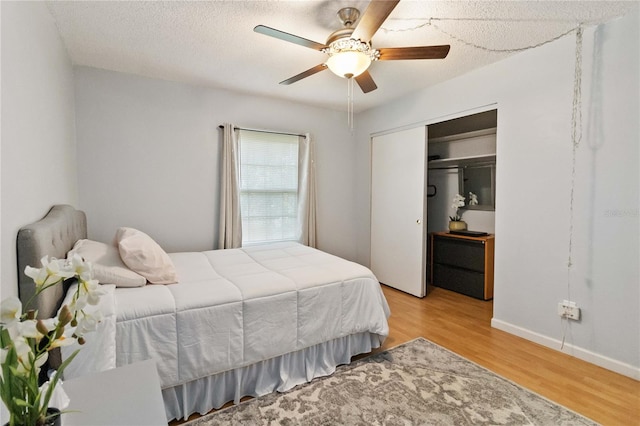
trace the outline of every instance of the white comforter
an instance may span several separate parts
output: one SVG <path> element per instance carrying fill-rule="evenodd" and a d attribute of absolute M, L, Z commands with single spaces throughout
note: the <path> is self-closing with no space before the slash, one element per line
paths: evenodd
<path fill-rule="evenodd" d="M 296 243 L 278 243 L 235 249 L 169 254 L 178 272 L 180 283 L 171 285 L 149 285 L 139 288 L 120 288 L 115 291 L 117 310 L 116 335 L 116 361 L 118 366 L 151 358 L 156 359 L 163 389 L 305 348 L 336 338 L 364 331 L 379 335 L 381 343 L 388 334 L 389 308 L 376 278 L 368 268 Z"/>

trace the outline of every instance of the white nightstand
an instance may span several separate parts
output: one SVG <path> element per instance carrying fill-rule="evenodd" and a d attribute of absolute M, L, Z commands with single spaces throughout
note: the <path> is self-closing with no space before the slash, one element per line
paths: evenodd
<path fill-rule="evenodd" d="M 166 417 L 159 379 L 155 361 L 149 360 L 98 373 L 92 374 L 69 380 L 64 382 L 63 387 L 70 399 L 68 410 L 77 412 L 63 414 L 62 419 L 63 426 L 81 425 L 86 426 L 126 426 L 167 425 Z"/>

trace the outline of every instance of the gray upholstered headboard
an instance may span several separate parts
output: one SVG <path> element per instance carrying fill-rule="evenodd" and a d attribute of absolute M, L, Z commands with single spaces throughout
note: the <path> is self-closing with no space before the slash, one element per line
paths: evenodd
<path fill-rule="evenodd" d="M 44 218 L 34 223 L 25 226 L 19 230 L 17 238 L 17 253 L 19 296 L 24 305 L 35 294 L 35 285 L 32 279 L 26 276 L 24 272 L 26 266 L 41 267 L 40 259 L 46 255 L 60 259 L 66 257 L 67 253 L 73 246 L 77 240 L 87 238 L 87 226 L 85 213 L 67 205 L 54 205 Z M 38 318 L 49 318 L 55 315 L 64 297 L 64 290 L 62 285 L 56 285 L 42 292 L 37 299 L 29 306 L 24 306 L 23 309 L 38 309 Z"/>

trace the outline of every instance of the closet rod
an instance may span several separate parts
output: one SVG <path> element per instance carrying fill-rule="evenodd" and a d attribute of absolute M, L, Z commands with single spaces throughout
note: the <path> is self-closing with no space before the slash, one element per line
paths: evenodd
<path fill-rule="evenodd" d="M 257 129 L 234 127 L 234 130 L 241 130 L 258 132 L 274 134 L 286 135 L 302 137 L 306 137 L 306 135 L 297 134 L 293 133 L 280 132 L 265 130 Z M 225 129 L 223 125 L 219 125 L 220 130 L 221 129 Z"/>
<path fill-rule="evenodd" d="M 465 168 L 462 166 L 448 166 L 446 167 L 428 167 L 428 170 L 445 170 L 456 169 Z"/>
<path fill-rule="evenodd" d="M 441 170 L 458 169 L 462 169 L 472 167 L 470 168 L 485 166 L 490 166 L 496 164 L 492 162 L 485 162 L 483 163 L 473 163 L 465 165 L 446 166 L 436 167 L 428 167 L 428 170 Z"/>

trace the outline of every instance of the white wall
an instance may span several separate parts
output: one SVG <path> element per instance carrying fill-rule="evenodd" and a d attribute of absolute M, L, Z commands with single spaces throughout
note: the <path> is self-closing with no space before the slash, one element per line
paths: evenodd
<path fill-rule="evenodd" d="M 567 265 L 569 241 L 572 156 L 571 129 L 575 38 L 570 36 L 536 49 L 527 51 L 387 105 L 361 114 L 357 118 L 357 211 L 361 212 L 358 230 L 358 262 L 369 264 L 369 134 L 416 123 L 434 123 L 469 110 L 496 103 L 498 110 L 497 143 L 497 176 L 494 326 L 558 349 L 563 335 L 563 325 L 556 312 L 557 302 L 569 297 L 582 308 L 582 320 L 568 325 L 566 350 L 580 357 L 640 379 L 639 213 L 639 106 L 639 17 L 636 13 L 602 26 L 585 30 L 583 82 L 583 141 L 578 147 L 573 228 L 573 264 L 569 291 Z"/>
<path fill-rule="evenodd" d="M 1 2 L 2 61 L 1 70 L 2 89 L 1 170 L 1 230 L 2 298 L 17 294 L 16 238 L 19 227 L 43 217 L 54 203 L 77 204 L 77 194 L 73 78 L 72 67 L 53 20 L 43 2 Z"/>
<path fill-rule="evenodd" d="M 326 110 L 270 99 L 145 78 L 83 67 L 76 69 L 76 102 L 77 106 L 78 170 L 81 208 L 87 212 L 90 238 L 107 242 L 112 240 L 119 225 L 139 228 L 153 237 L 168 251 L 201 250 L 216 248 L 217 244 L 219 161 L 222 134 L 219 125 L 227 121 L 242 127 L 301 133 L 310 132 L 316 144 L 318 200 L 318 245 L 324 250 L 348 258 L 355 258 L 354 170 L 355 148 L 346 121 L 346 113 Z"/>

